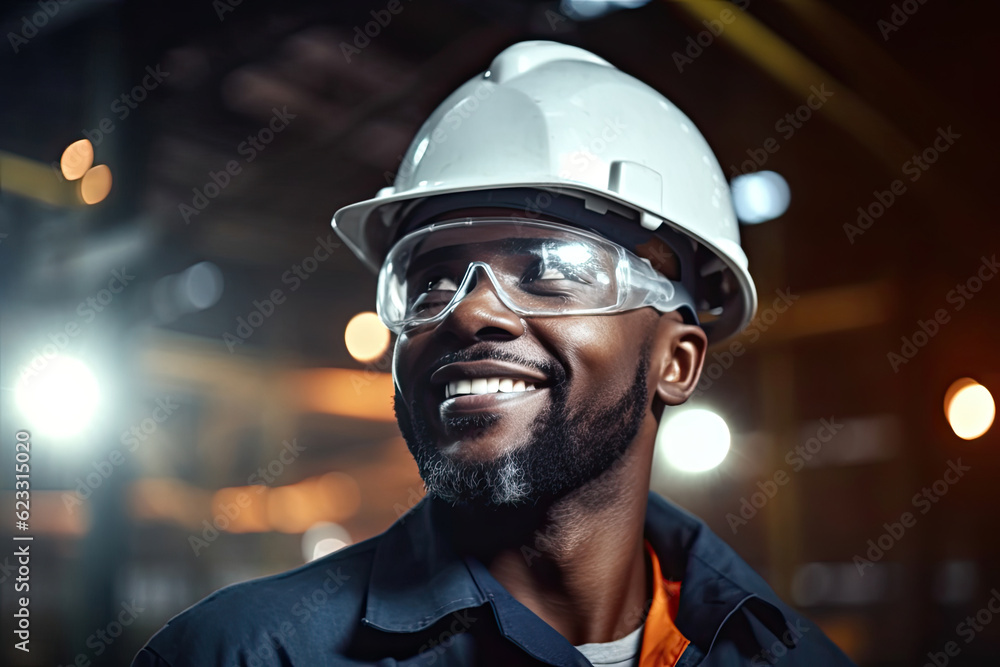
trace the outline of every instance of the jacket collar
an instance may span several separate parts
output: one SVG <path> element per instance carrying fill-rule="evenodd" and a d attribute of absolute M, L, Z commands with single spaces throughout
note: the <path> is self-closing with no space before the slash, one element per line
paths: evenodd
<path fill-rule="evenodd" d="M 676 624 L 683 634 L 704 653 L 708 654 L 725 620 L 743 605 L 776 636 L 782 636 L 788 628 L 784 605 L 766 582 L 700 520 L 654 492 L 650 491 L 645 524 L 645 535 L 659 558 L 664 577 L 682 581 Z"/>
<path fill-rule="evenodd" d="M 425 497 L 418 505 L 398 520 L 383 534 L 375 553 L 370 576 L 364 624 L 387 632 L 416 632 L 427 628 L 446 615 L 460 609 L 480 606 L 495 598 L 488 589 L 501 587 L 478 562 L 471 563 L 455 553 L 442 529 L 446 524 L 442 513 L 448 511 L 448 504 Z M 645 522 L 645 535 L 658 555 L 664 577 L 683 581 L 676 623 L 681 632 L 703 653 L 707 654 L 726 619 L 743 605 L 778 637 L 786 628 L 784 606 L 767 584 L 722 541 L 699 520 L 655 493 L 650 491 Z M 509 624 L 499 617 L 501 627 Z"/>
<path fill-rule="evenodd" d="M 397 521 L 382 535 L 375 553 L 370 576 L 364 624 L 387 632 L 415 632 L 425 629 L 447 614 L 460 609 L 483 605 L 487 599 L 476 584 L 463 559 L 455 553 L 442 529 L 446 524 L 441 515 L 447 508 L 446 503 L 425 498 Z"/>

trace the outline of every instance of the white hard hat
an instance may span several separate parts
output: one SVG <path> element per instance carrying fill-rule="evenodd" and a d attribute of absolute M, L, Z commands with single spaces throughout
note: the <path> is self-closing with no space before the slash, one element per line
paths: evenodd
<path fill-rule="evenodd" d="M 516 191 L 520 207 L 547 210 L 547 201 L 535 202 L 522 196 L 525 190 L 563 195 L 561 205 L 572 199 L 587 216 L 615 219 L 625 237 L 634 238 L 636 232 L 665 237 L 676 248 L 679 237 L 691 245 L 678 253 L 689 265 L 681 264 L 682 278 L 698 302 L 700 319 L 712 343 L 731 336 L 750 322 L 756 307 L 756 293 L 742 248 L 728 184 L 710 147 L 690 119 L 660 93 L 584 49 L 547 41 L 528 41 L 512 45 L 497 56 L 487 71 L 463 84 L 433 112 L 417 133 L 403 159 L 393 185 L 380 190 L 374 198 L 341 208 L 334 214 L 333 227 L 358 257 L 376 272 L 401 231 L 400 224 L 421 204 L 464 192 L 465 209 L 475 202 L 510 205 Z M 604 224 L 600 232 L 616 241 Z"/>

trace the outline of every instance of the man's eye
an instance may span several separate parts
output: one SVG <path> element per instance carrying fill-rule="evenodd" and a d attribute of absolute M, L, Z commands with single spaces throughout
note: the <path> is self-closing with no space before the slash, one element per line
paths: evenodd
<path fill-rule="evenodd" d="M 442 277 L 429 281 L 428 282 L 425 292 L 436 291 L 456 291 L 458 286 L 452 279 Z"/>
<path fill-rule="evenodd" d="M 449 303 L 457 289 L 457 285 L 451 278 L 441 277 L 427 281 L 422 292 L 417 293 L 410 308 L 412 312 L 427 317 L 433 316 L 442 310 Z"/>
<path fill-rule="evenodd" d="M 543 270 L 543 273 L 535 279 L 542 280 L 552 280 L 565 279 L 566 277 L 562 271 L 556 268 L 547 268 Z"/>
<path fill-rule="evenodd" d="M 533 274 L 528 276 L 528 282 L 555 281 L 570 281 L 586 285 L 592 282 L 584 275 L 570 267 L 564 266 L 548 266 L 540 265 L 535 267 Z"/>

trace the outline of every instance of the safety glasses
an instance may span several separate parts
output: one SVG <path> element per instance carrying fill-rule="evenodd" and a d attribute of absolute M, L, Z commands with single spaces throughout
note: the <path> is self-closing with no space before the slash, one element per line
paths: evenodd
<path fill-rule="evenodd" d="M 429 225 L 403 237 L 390 251 L 380 271 L 378 282 L 377 311 L 385 326 L 398 334 L 410 329 L 434 325 L 446 318 L 460 302 L 486 280 L 491 283 L 498 298 L 510 310 L 523 316 L 559 316 L 611 313 L 651 306 L 663 313 L 687 307 L 689 319 L 694 319 L 694 302 L 683 286 L 660 275 L 647 261 L 602 237 L 567 225 L 516 218 L 469 218 Z"/>

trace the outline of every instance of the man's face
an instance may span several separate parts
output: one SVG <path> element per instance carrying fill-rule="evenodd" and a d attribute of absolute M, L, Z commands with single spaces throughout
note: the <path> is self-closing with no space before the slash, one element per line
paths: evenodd
<path fill-rule="evenodd" d="M 626 452 L 647 416 L 651 400 L 650 349 L 659 314 L 649 308 L 602 316 L 521 317 L 504 307 L 489 280 L 482 280 L 439 325 L 403 332 L 396 343 L 394 362 L 396 385 L 395 408 L 400 427 L 430 493 L 451 502 L 516 505 L 560 497 L 600 475 Z M 488 391 L 496 384 L 511 391 Z M 484 382 L 488 393 L 463 393 L 480 390 Z"/>

